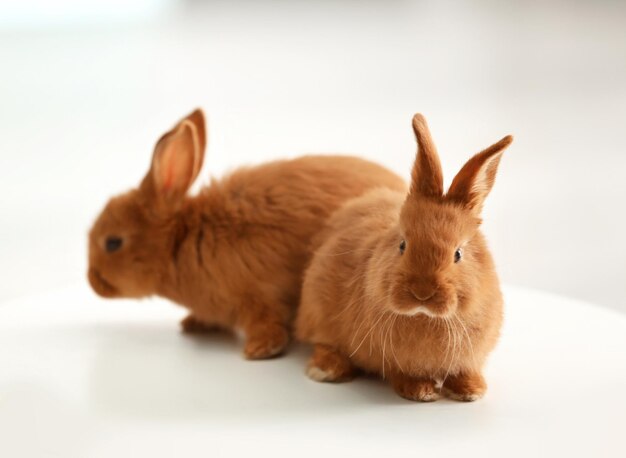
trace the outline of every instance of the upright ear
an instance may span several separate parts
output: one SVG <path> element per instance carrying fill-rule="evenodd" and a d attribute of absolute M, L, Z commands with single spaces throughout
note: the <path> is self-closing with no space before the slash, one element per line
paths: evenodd
<path fill-rule="evenodd" d="M 205 117 L 202 110 L 198 108 L 190 114 L 182 121 L 187 120 L 191 122 L 194 126 L 196 130 L 199 148 L 199 153 L 197 166 L 197 170 L 195 170 L 195 176 L 199 173 L 202 167 L 204 157 L 206 149 L 207 142 L 206 127 Z"/>
<path fill-rule="evenodd" d="M 443 194 L 443 181 L 442 170 L 438 154 L 435 146 L 430 134 L 425 118 L 420 114 L 416 114 L 413 118 L 412 123 L 418 146 L 418 151 L 412 172 L 411 195 L 440 198 Z"/>
<path fill-rule="evenodd" d="M 151 167 L 141 186 L 153 198 L 169 207 L 177 207 L 181 202 L 200 171 L 202 165 L 206 140 L 206 135 L 204 125 L 204 116 L 200 110 L 196 110 L 177 124 L 173 129 L 162 136 L 155 147 Z"/>
<path fill-rule="evenodd" d="M 474 214 L 480 214 L 485 199 L 493 187 L 498 166 L 502 155 L 504 151 L 513 141 L 513 137 L 509 135 L 472 157 L 462 168 L 454 179 L 450 187 L 446 198 L 452 201 L 460 204 L 471 210 Z"/>

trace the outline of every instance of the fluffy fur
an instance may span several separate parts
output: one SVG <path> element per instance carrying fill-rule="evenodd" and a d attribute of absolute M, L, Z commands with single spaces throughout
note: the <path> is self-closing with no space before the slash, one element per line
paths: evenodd
<path fill-rule="evenodd" d="M 485 359 L 496 343 L 502 319 L 502 299 L 493 262 L 479 227 L 482 204 L 494 183 L 497 167 L 503 151 L 512 141 L 510 135 L 470 159 L 456 176 L 447 194 L 443 194 L 443 178 L 439 159 L 424 118 L 416 114 L 412 123 L 419 144 L 409 194 L 386 189 L 377 189 L 346 203 L 330 218 L 327 226 L 316 239 L 317 250 L 305 275 L 301 304 L 295 324 L 297 338 L 315 345 L 306 373 L 316 381 L 343 381 L 351 379 L 356 368 L 387 378 L 398 394 L 411 400 L 434 401 L 443 392 L 453 399 L 471 401 L 480 398 L 487 388 L 481 373 Z"/>
<path fill-rule="evenodd" d="M 241 330 L 246 337 L 245 356 L 252 359 L 269 357 L 282 353 L 288 341 L 288 327 L 299 298 L 304 267 L 311 257 L 310 240 L 322 227 L 331 213 L 345 201 L 377 186 L 405 189 L 402 179 L 380 166 L 357 158 L 338 156 L 309 156 L 240 169 L 220 180 L 213 181 L 196 196 L 188 196 L 187 192 L 201 170 L 206 142 L 205 124 L 202 112 L 197 110 L 181 121 L 158 141 L 149 171 L 138 187 L 109 201 L 90 231 L 88 278 L 93 289 L 101 296 L 138 298 L 153 295 L 163 296 L 189 309 L 191 314 L 181 323 L 185 332 L 205 332 L 220 328 Z"/>

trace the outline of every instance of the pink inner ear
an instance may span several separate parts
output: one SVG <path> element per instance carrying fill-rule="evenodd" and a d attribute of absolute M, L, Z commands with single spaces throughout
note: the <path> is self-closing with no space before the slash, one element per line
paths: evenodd
<path fill-rule="evenodd" d="M 163 161 L 165 166 L 163 169 L 163 189 L 166 191 L 172 190 L 170 189 L 173 188 L 175 177 L 175 168 L 174 151 L 170 149 L 165 151 L 164 154 L 165 156 Z"/>
<path fill-rule="evenodd" d="M 195 139 L 193 127 L 189 122 L 185 121 L 182 125 L 162 138 L 157 145 L 153 168 L 154 175 L 160 192 L 170 195 L 176 194 L 182 196 L 187 190 L 194 175 L 194 169 L 197 158 L 195 152 L 197 149 L 197 140 Z"/>

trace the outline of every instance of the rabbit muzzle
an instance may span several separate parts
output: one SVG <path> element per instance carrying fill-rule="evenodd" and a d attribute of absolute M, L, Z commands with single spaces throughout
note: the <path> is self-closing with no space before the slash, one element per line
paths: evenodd
<path fill-rule="evenodd" d="M 394 312 L 405 316 L 424 315 L 434 318 L 444 318 L 452 314 L 456 310 L 458 301 L 456 291 L 451 287 L 447 285 L 439 283 L 415 283 L 399 288 L 394 296 L 391 306 Z"/>
<path fill-rule="evenodd" d="M 91 267 L 88 271 L 88 279 L 91 286 L 94 291 L 99 295 L 103 297 L 108 298 L 116 297 L 118 293 L 117 289 L 106 280 L 102 276 L 95 268 Z"/>

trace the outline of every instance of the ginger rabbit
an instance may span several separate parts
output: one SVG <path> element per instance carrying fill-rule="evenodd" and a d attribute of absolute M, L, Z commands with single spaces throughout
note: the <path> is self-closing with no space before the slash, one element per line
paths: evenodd
<path fill-rule="evenodd" d="M 412 121 L 418 147 L 409 193 L 379 188 L 349 201 L 333 214 L 326 227 L 315 240 L 317 250 L 305 275 L 301 303 L 296 322 L 296 337 L 315 346 L 306 373 L 314 380 L 332 382 L 351 380 L 356 368 L 388 379 L 398 395 L 412 400 L 433 401 L 443 392 L 455 400 L 474 401 L 485 393 L 486 383 L 482 375 L 483 363 L 496 343 L 501 325 L 503 302 L 493 261 L 480 228 L 483 202 L 493 186 L 498 165 L 504 150 L 513 140 L 508 136 L 471 158 L 455 177 L 448 191 L 444 195 L 441 165 L 425 120 L 419 113 Z"/>
<path fill-rule="evenodd" d="M 212 180 L 198 195 L 190 196 L 188 190 L 201 170 L 207 140 L 204 117 L 200 110 L 196 110 L 163 135 L 156 145 L 149 170 L 138 187 L 111 199 L 95 222 L 89 234 L 89 259 L 88 278 L 93 289 L 101 296 L 135 298 L 157 295 L 167 298 L 189 309 L 189 316 L 182 322 L 183 330 L 189 332 L 206 332 L 215 328 L 236 329 L 245 335 L 245 356 L 251 359 L 268 358 L 282 353 L 288 342 L 288 330 L 299 299 L 304 268 L 311 256 L 310 239 L 322 228 L 330 214 L 348 199 L 381 185 L 400 190 L 406 188 L 403 180 L 383 167 L 354 157 L 340 156 L 308 156 L 239 169 L 220 180 Z"/>

